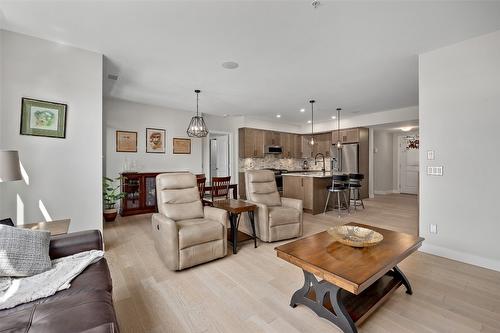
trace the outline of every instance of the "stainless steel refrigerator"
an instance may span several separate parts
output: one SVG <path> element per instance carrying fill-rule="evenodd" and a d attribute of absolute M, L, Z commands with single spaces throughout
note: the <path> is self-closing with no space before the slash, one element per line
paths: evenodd
<path fill-rule="evenodd" d="M 334 171 L 348 173 L 359 173 L 359 145 L 356 143 L 352 144 L 343 144 L 339 150 L 335 144 L 331 146 L 331 155 L 332 157 L 331 162 L 332 170 Z"/>

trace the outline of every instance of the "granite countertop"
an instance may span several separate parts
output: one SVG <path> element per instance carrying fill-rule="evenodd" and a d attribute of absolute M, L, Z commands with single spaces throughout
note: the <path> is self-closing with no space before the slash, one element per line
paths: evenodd
<path fill-rule="evenodd" d="M 342 175 L 346 173 L 340 172 L 331 172 L 329 171 L 324 173 L 320 171 L 303 171 L 301 172 L 297 172 L 283 173 L 282 176 L 302 177 L 323 178 L 330 178 L 334 175 Z"/>

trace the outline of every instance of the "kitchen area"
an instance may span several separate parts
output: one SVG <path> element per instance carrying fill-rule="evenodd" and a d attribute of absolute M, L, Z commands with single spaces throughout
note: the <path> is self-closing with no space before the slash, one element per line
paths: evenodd
<path fill-rule="evenodd" d="M 328 195 L 327 188 L 332 185 L 332 176 L 337 175 L 354 173 L 364 175 L 359 190 L 360 199 L 368 198 L 369 164 L 369 141 L 368 128 L 353 128 L 310 134 L 302 134 L 246 128 L 239 128 L 239 193 L 241 198 L 245 198 L 245 189 L 244 172 L 248 170 L 268 169 L 274 172 L 277 186 L 281 196 L 303 200 L 304 212 L 315 214 L 323 213 Z M 335 208 L 336 196 L 331 194 L 328 205 L 329 209 Z M 340 149 L 336 146 L 340 142 Z"/>

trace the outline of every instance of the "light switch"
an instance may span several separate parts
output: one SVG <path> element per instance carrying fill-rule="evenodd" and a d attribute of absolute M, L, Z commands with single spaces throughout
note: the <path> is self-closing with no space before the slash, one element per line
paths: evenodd
<path fill-rule="evenodd" d="M 435 224 L 430 224 L 429 227 L 429 232 L 432 234 L 437 234 L 437 225 Z"/>
<path fill-rule="evenodd" d="M 443 166 L 427 166 L 427 175 L 438 176 L 443 176 Z"/>
<path fill-rule="evenodd" d="M 428 150 L 427 153 L 427 160 L 434 160 L 435 158 L 435 154 L 434 150 Z"/>

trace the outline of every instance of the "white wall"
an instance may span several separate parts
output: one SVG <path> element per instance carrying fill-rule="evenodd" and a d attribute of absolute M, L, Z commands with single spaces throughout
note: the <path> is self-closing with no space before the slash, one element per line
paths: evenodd
<path fill-rule="evenodd" d="M 498 131 L 500 124 L 500 31 L 420 55 L 419 83 L 420 127 L 421 148 L 420 153 L 421 168 L 420 179 L 420 232 L 426 239 L 422 250 L 428 252 L 490 268 L 500 270 L 500 251 L 498 240 L 500 232 L 500 210 L 497 209 L 500 180 L 498 173 L 500 162 Z M 444 166 L 444 176 L 427 176 L 424 169 L 427 165 Z M 426 161 L 426 151 L 435 150 L 436 160 Z M 428 234 L 430 223 L 438 224 L 438 234 Z"/>
<path fill-rule="evenodd" d="M 29 177 L 29 185 L 23 182 L 0 183 L 1 198 L 0 205 L 0 216 L 10 216 L 20 224 L 45 220 L 40 208 L 40 201 L 53 219 L 72 218 L 70 231 L 90 229 L 102 229 L 101 168 L 102 145 L 102 55 L 44 40 L 2 30 L 3 43 L 2 54 L 2 89 L 0 135 L 0 148 L 19 150 L 21 161 Z M 67 116 L 66 139 L 19 135 L 21 102 L 21 97 L 28 97 L 68 104 Z"/>
<path fill-rule="evenodd" d="M 374 148 L 377 152 L 374 152 L 373 172 L 374 190 L 374 194 L 387 194 L 393 192 L 393 155 L 394 151 L 393 142 L 393 133 L 388 131 L 378 130 L 374 130 Z"/>
<path fill-rule="evenodd" d="M 202 173 L 202 139 L 191 138 L 191 154 L 173 154 L 173 138 L 187 138 L 186 130 L 193 114 L 189 112 L 173 110 L 162 107 L 109 98 L 105 98 L 103 106 L 104 120 L 106 131 L 106 147 L 105 151 L 106 165 L 106 176 L 116 178 L 123 169 L 126 158 L 130 163 L 134 160 L 139 172 L 176 171 L 190 171 L 194 173 Z M 166 130 L 166 154 L 146 153 L 146 128 L 158 128 Z M 138 153 L 132 153 L 116 152 L 116 130 L 138 131 Z"/>

